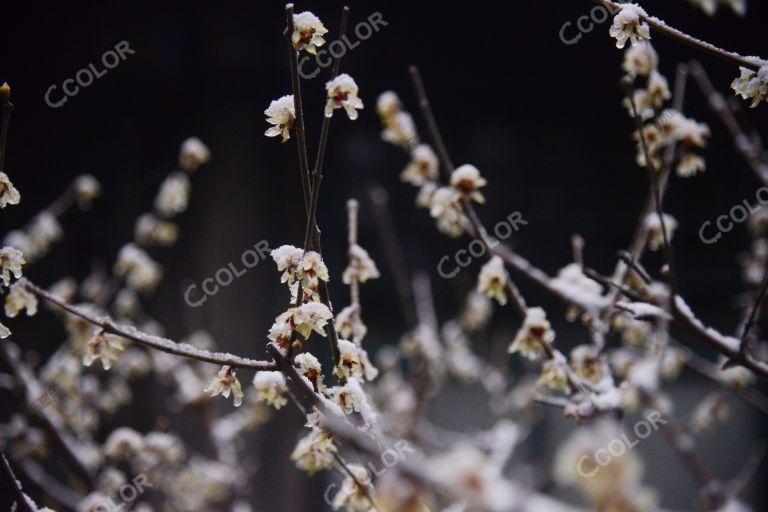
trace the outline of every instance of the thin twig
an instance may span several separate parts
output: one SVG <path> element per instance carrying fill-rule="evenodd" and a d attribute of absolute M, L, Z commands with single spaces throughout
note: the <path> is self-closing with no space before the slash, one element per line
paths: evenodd
<path fill-rule="evenodd" d="M 608 278 L 601 275 L 591 268 L 584 268 L 582 271 L 584 275 L 608 288 L 613 288 L 619 291 L 624 295 L 635 301 L 644 302 L 646 299 L 630 288 L 620 283 L 618 283 Z"/>
<path fill-rule="evenodd" d="M 414 328 L 418 323 L 412 291 L 409 281 L 409 273 L 402 252 L 398 237 L 389 206 L 389 197 L 387 191 L 382 186 L 377 186 L 369 190 L 379 236 L 383 245 L 388 266 L 394 278 L 405 320 L 409 327 Z"/>
<path fill-rule="evenodd" d="M 4 453 L 0 450 L 0 469 L 9 489 L 18 508 L 16 509 L 25 512 L 33 512 L 33 510 L 26 498 L 20 485 L 14 474 Z"/>
<path fill-rule="evenodd" d="M 323 167 L 330 125 L 332 117 L 324 116 L 321 128 L 319 145 L 314 167 L 314 171 L 318 176 L 322 176 Z M 349 7 L 344 6 L 342 10 L 339 33 L 339 40 L 345 36 L 349 14 Z M 332 80 L 337 77 L 340 71 L 342 53 L 338 57 L 334 57 L 334 63 L 330 80 Z"/>
<path fill-rule="evenodd" d="M 45 471 L 43 467 L 36 462 L 30 459 L 17 461 L 17 466 L 19 473 L 32 483 L 49 498 L 57 502 L 62 510 L 74 512 L 77 510 L 77 505 L 83 498 L 67 486 L 58 481 Z"/>
<path fill-rule="evenodd" d="M 299 164 L 304 202 L 305 210 L 309 216 L 310 200 L 310 178 L 307 149 L 305 123 L 304 122 L 300 79 L 298 63 L 298 53 L 293 46 L 292 39 L 292 35 L 294 31 L 293 21 L 294 9 L 294 5 L 291 3 L 286 5 L 286 13 L 287 23 L 285 34 L 288 44 L 291 73 L 293 98 L 294 98 L 295 122 L 294 127 L 296 135 Z"/>
<path fill-rule="evenodd" d="M 493 256 L 493 247 L 501 242 L 492 243 L 489 239 L 486 229 L 480 220 L 473 207 L 469 199 L 466 195 L 462 197 L 462 205 L 465 213 L 474 229 L 475 237 L 481 241 L 485 247 L 485 253 L 489 261 Z M 520 316 L 524 319 L 527 314 L 527 304 L 518 287 L 508 278 L 506 287 L 511 299 L 511 304 Z"/>
<path fill-rule="evenodd" d="M 274 362 L 250 359 L 227 353 L 215 353 L 199 349 L 188 344 L 175 342 L 169 339 L 143 332 L 131 326 L 121 325 L 112 321 L 109 316 L 97 316 L 77 306 L 70 305 L 27 280 L 20 281 L 26 289 L 38 297 L 101 328 L 107 333 L 113 334 L 136 342 L 151 348 L 175 355 L 210 363 L 221 365 L 227 365 L 233 368 L 245 368 L 259 371 L 266 370 L 273 370 L 277 367 Z"/>
<path fill-rule="evenodd" d="M 750 454 L 747 460 L 735 477 L 725 485 L 729 495 L 736 496 L 741 494 L 748 484 L 752 481 L 756 474 L 766 455 L 766 440 L 761 440 L 756 447 L 750 450 Z"/>
<path fill-rule="evenodd" d="M 685 304 L 684 299 L 678 295 L 674 297 L 673 304 L 675 304 L 671 311 L 672 316 L 678 324 L 684 327 L 705 341 L 724 355 L 731 359 L 733 363 L 744 366 L 763 379 L 768 379 L 768 363 L 754 359 L 749 353 L 742 354 L 739 349 L 739 343 L 737 339 L 727 337 L 710 327 L 706 327 Z"/>
<path fill-rule="evenodd" d="M 4 172 L 4 166 L 7 148 L 7 141 L 9 129 L 9 126 L 11 115 L 14 109 L 14 104 L 7 98 L 2 104 L 2 125 L 0 128 L 0 172 Z M 7 83 L 2 85 L 7 87 Z"/>
<path fill-rule="evenodd" d="M 668 279 L 673 295 L 677 293 L 677 278 L 675 269 L 673 248 L 670 242 L 670 236 L 663 215 L 663 192 L 658 177 L 658 172 L 651 158 L 648 143 L 645 136 L 643 123 L 638 110 L 631 87 L 627 87 L 626 96 L 631 108 L 636 128 L 641 144 L 645 159 L 645 166 L 648 171 L 649 177 L 654 195 L 655 211 L 659 221 L 668 273 Z M 674 308 L 674 303 L 669 307 Z"/>
<path fill-rule="evenodd" d="M 735 146 L 757 178 L 764 185 L 768 185 L 768 165 L 763 156 L 762 148 L 758 140 L 753 140 L 746 134 L 733 111 L 728 105 L 723 95 L 716 90 L 709 77 L 701 64 L 696 61 L 690 61 L 691 73 L 696 83 L 706 97 L 710 107 L 719 117 L 733 139 Z"/>
<path fill-rule="evenodd" d="M 765 60 L 754 57 L 746 57 L 734 52 L 725 50 L 705 41 L 698 39 L 670 26 L 658 18 L 649 15 L 647 16 L 640 16 L 642 20 L 648 23 L 651 28 L 665 36 L 737 65 L 751 69 L 758 70 L 760 66 L 765 65 Z M 615 12 L 622 9 L 622 4 L 607 0 L 593 0 L 593 2 L 601 5 Z"/>
<path fill-rule="evenodd" d="M 305 234 L 304 251 L 312 249 L 322 255 L 321 242 L 321 231 L 317 224 L 316 216 L 320 187 L 323 177 L 323 165 L 331 118 L 324 116 L 321 131 L 317 157 L 310 179 L 312 185 L 311 190 L 308 213 L 308 220 Z M 339 365 L 341 356 L 338 344 L 338 336 L 333 322 L 328 323 L 328 334 L 334 365 Z M 321 300 L 333 313 L 333 309 L 327 285 L 322 279 L 319 285 L 319 294 Z M 339 34 L 339 38 L 343 38 L 345 34 L 349 15 L 349 8 L 345 5 L 342 10 Z M 341 63 L 341 56 L 335 57 L 331 80 L 338 75 Z M 301 300 L 300 295 L 297 300 Z"/>
<path fill-rule="evenodd" d="M 449 179 L 453 173 L 454 167 L 444 142 L 430 104 L 429 98 L 419 71 L 416 66 L 410 66 L 409 70 L 414 88 L 417 95 L 422 116 L 427 124 L 430 137 L 437 150 L 443 169 Z M 493 243 L 488 239 L 487 232 L 468 197 L 463 195 L 461 204 L 463 212 L 469 220 L 473 228 L 472 235 L 483 243 L 486 249 L 485 254 L 489 260 L 494 254 L 493 248 L 499 243 Z M 527 312 L 526 302 L 519 290 L 514 283 L 508 280 L 507 289 L 511 298 L 511 303 L 518 313 L 524 318 Z"/>
<path fill-rule="evenodd" d="M 74 441 L 67 434 L 60 418 L 54 415 L 46 408 L 38 407 L 35 403 L 41 397 L 44 392 L 42 387 L 35 377 L 33 373 L 21 359 L 18 354 L 19 350 L 15 345 L 6 340 L 0 344 L 0 359 L 4 360 L 11 370 L 13 374 L 27 409 L 38 418 L 42 426 L 67 465 L 89 491 L 95 489 L 95 483 L 90 471 L 71 446 Z"/>
<path fill-rule="evenodd" d="M 411 65 L 409 69 L 413 85 L 417 95 L 420 109 L 423 117 L 427 124 L 429 135 L 436 150 L 446 177 L 448 180 L 455 169 L 449 155 L 430 105 L 429 99 L 424 86 L 418 67 Z"/>
<path fill-rule="evenodd" d="M 624 251 L 620 251 L 618 255 L 621 260 L 626 264 L 647 284 L 651 284 L 652 280 L 647 272 L 628 252 Z"/>
<path fill-rule="evenodd" d="M 675 348 L 681 351 L 686 365 L 700 374 L 718 384 L 722 383 L 722 371 L 719 366 L 700 356 L 692 350 L 684 346 L 679 345 Z M 752 387 L 748 386 L 744 388 L 729 388 L 730 392 L 764 414 L 768 415 L 768 397 Z"/>
<path fill-rule="evenodd" d="M 740 350 L 742 354 L 746 354 L 748 346 L 748 335 L 755 322 L 759 309 L 768 290 L 768 271 L 766 271 L 761 285 L 753 306 L 750 312 L 741 337 Z"/>

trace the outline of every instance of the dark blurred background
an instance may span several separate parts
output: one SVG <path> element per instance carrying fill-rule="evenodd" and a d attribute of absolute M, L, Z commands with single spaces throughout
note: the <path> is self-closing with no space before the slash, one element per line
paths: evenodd
<path fill-rule="evenodd" d="M 22 195 L 22 205 L 2 211 L 0 226 L 5 231 L 20 226 L 59 195 L 78 173 L 92 173 L 106 188 L 90 212 L 69 212 L 62 220 L 67 236 L 47 259 L 28 273 L 45 286 L 66 274 L 82 279 L 96 260 L 111 265 L 120 246 L 131 238 L 135 217 L 151 208 L 158 185 L 175 166 L 179 143 L 189 135 L 198 135 L 210 146 L 214 160 L 194 176 L 190 210 L 178 218 L 183 236 L 174 248 L 156 253 L 167 272 L 151 306 L 171 337 L 179 338 L 197 328 L 209 329 L 223 348 L 261 358 L 267 329 L 288 298 L 271 261 L 259 265 L 197 309 L 186 306 L 181 293 L 191 281 L 198 283 L 263 239 L 272 247 L 302 242 L 304 224 L 295 146 L 264 137 L 264 111 L 270 101 L 291 91 L 284 29 L 284 3 L 272 0 L 256 2 L 8 2 L 0 15 L 0 80 L 11 83 L 16 110 L 12 120 L 6 169 Z M 489 226 L 518 210 L 529 223 L 514 242 L 518 251 L 550 274 L 571 261 L 569 238 L 575 232 L 586 238 L 585 262 L 607 274 L 615 262 L 616 251 L 627 245 L 646 191 L 646 175 L 634 164 L 633 124 L 620 104 L 621 53 L 608 35 L 609 21 L 598 26 L 574 45 L 564 45 L 558 34 L 563 24 L 590 12 L 592 2 L 351 2 L 351 26 L 378 11 L 388 25 L 345 56 L 342 68 L 356 79 L 366 108 L 354 124 L 337 115 L 332 126 L 319 212 L 335 304 L 347 304 L 347 291 L 338 280 L 345 264 L 346 198 L 361 199 L 361 242 L 378 261 L 384 277 L 363 287 L 370 347 L 396 343 L 406 324 L 394 302 L 396 295 L 376 232 L 366 190 L 375 183 L 387 187 L 409 267 L 430 272 L 442 320 L 452 317 L 464 292 L 473 286 L 478 263 L 452 280 L 442 280 L 435 270 L 440 257 L 466 245 L 466 240 L 451 241 L 437 233 L 426 212 L 414 208 L 415 190 L 397 179 L 407 157 L 381 140 L 374 100 L 383 90 L 396 89 L 421 126 L 407 72 L 408 64 L 418 64 L 454 162 L 475 164 L 491 182 L 480 215 Z M 672 179 L 666 208 L 682 225 L 674 240 L 682 292 L 697 312 L 718 328 L 730 333 L 739 319 L 734 297 L 743 291 L 736 257 L 750 246 L 745 223 L 711 246 L 698 241 L 699 226 L 753 195 L 759 186 L 698 90 L 690 88 L 684 113 L 709 124 L 713 132 L 706 173 L 689 180 Z M 321 510 L 323 506 L 313 495 L 323 484 L 292 469 L 288 458 L 301 419 L 289 409 L 254 436 L 253 449 L 260 455 L 262 468 L 253 484 L 255 511 Z M 746 20 L 723 8 L 711 19 L 682 0 L 647 0 L 643 6 L 675 26 L 742 54 L 768 55 L 768 45 L 762 36 L 768 8 L 763 1 L 751 0 Z M 43 98 L 50 85 L 58 85 L 92 63 L 123 40 L 136 52 L 59 108 L 50 108 Z M 723 478 L 733 475 L 753 446 L 743 440 L 765 435 L 764 425 L 740 410 L 738 443 L 732 434 L 714 439 L 707 459 Z M 672 83 L 676 62 L 701 58 L 718 89 L 727 93 L 739 69 L 654 34 L 662 71 Z M 664 505 L 686 508 L 690 503 L 690 482 L 673 455 L 659 451 L 660 462 L 647 459 L 650 483 L 684 490 L 665 496 Z M 311 155 L 315 150 L 324 101 L 325 72 L 303 85 Z M 335 34 L 342 1 L 297 3 L 297 10 L 313 10 Z M 163 408 L 164 397 L 151 397 L 134 423 L 146 431 Z M 518 280 L 530 303 L 546 305 L 555 319 L 563 309 L 524 281 Z M 483 427 L 483 411 L 450 417 L 451 428 Z M 563 346 L 586 341 L 586 332 L 560 325 Z M 768 134 L 768 105 L 749 112 L 753 125 Z M 511 337 L 515 319 L 497 315 L 498 336 Z M 58 342 L 54 336 L 22 342 L 45 353 Z M 24 320 L 7 322 L 18 333 L 24 333 Z"/>

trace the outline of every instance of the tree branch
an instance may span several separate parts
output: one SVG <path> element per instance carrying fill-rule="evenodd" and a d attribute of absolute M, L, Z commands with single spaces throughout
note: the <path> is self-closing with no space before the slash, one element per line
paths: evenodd
<path fill-rule="evenodd" d="M 766 60 L 756 57 L 746 57 L 734 52 L 725 50 L 705 41 L 698 39 L 670 26 L 660 19 L 650 15 L 641 17 L 651 28 L 665 36 L 692 47 L 705 52 L 734 64 L 755 70 L 766 64 Z M 608 0 L 593 0 L 593 2 L 603 6 L 614 12 L 622 9 L 622 4 Z"/>
<path fill-rule="evenodd" d="M 27 290 L 41 299 L 46 301 L 101 328 L 106 332 L 131 340 L 148 347 L 171 354 L 214 364 L 236 368 L 245 368 L 259 371 L 277 369 L 274 362 L 250 359 L 227 353 L 211 352 L 199 349 L 186 343 L 178 343 L 166 338 L 145 333 L 132 326 L 122 325 L 115 323 L 107 316 L 96 316 L 77 306 L 70 305 L 27 280 L 21 281 Z"/>

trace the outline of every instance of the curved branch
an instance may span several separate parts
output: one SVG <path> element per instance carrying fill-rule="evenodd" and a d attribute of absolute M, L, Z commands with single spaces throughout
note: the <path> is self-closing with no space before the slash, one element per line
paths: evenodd
<path fill-rule="evenodd" d="M 108 316 L 96 316 L 77 306 L 70 305 L 53 295 L 25 279 L 20 281 L 27 290 L 41 299 L 46 301 L 101 328 L 107 333 L 113 334 L 136 342 L 148 347 L 171 354 L 219 365 L 227 365 L 234 368 L 245 368 L 259 371 L 277 369 L 275 362 L 256 360 L 227 353 L 205 351 L 185 343 L 178 343 L 166 338 L 145 333 L 131 326 L 114 323 Z"/>
<path fill-rule="evenodd" d="M 667 24 L 662 20 L 653 16 L 648 15 L 640 17 L 654 30 L 665 36 L 714 56 L 730 62 L 750 69 L 757 70 L 762 66 L 768 64 L 765 60 L 758 57 L 747 57 L 734 52 L 722 49 L 712 44 L 689 35 Z M 608 0 L 593 0 L 594 3 L 601 5 L 614 12 L 622 9 L 622 4 Z"/>

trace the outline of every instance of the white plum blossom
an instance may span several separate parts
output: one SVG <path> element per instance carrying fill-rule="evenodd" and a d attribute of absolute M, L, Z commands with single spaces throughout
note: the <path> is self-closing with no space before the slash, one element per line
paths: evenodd
<path fill-rule="evenodd" d="M 653 71 L 657 69 L 659 59 L 656 51 L 651 43 L 647 41 L 644 41 L 639 44 L 632 46 L 625 51 L 624 57 L 623 68 L 626 73 L 632 77 L 643 76 L 648 76 Z"/>
<path fill-rule="evenodd" d="M 346 476 L 338 492 L 331 503 L 335 511 L 343 507 L 349 512 L 369 512 L 376 509 L 369 496 L 368 491 L 370 487 L 370 478 L 366 469 L 359 465 L 350 463 L 347 467 L 354 477 L 350 476 Z"/>
<path fill-rule="evenodd" d="M 179 163 L 182 169 L 189 172 L 196 171 L 200 166 L 209 162 L 211 157 L 210 151 L 207 145 L 203 143 L 201 139 L 197 137 L 189 137 L 182 142 L 179 154 Z"/>
<path fill-rule="evenodd" d="M 20 230 L 12 230 L 6 234 L 3 243 L 8 246 L 18 249 L 28 260 L 33 260 L 35 255 L 35 250 L 32 241 L 26 233 Z"/>
<path fill-rule="evenodd" d="M 81 210 L 88 210 L 91 206 L 93 200 L 100 196 L 102 191 L 101 185 L 95 177 L 89 174 L 85 174 L 77 177 L 73 186 L 78 206 Z"/>
<path fill-rule="evenodd" d="M 305 50 L 314 56 L 317 52 L 317 48 L 324 45 L 325 41 L 322 36 L 329 32 L 324 26 L 318 17 L 308 11 L 293 15 L 293 31 L 291 39 L 294 48 L 298 51 Z"/>
<path fill-rule="evenodd" d="M 350 245 L 348 253 L 349 257 L 349 263 L 342 276 L 343 282 L 348 285 L 354 280 L 364 283 L 370 279 L 376 279 L 380 277 L 379 271 L 375 263 L 366 250 L 357 244 Z"/>
<path fill-rule="evenodd" d="M 255 374 L 253 380 L 253 384 L 257 391 L 257 401 L 266 403 L 278 410 L 287 403 L 286 395 L 288 391 L 287 384 L 284 376 L 281 372 L 275 371 L 260 371 Z"/>
<path fill-rule="evenodd" d="M 0 323 L 0 339 L 5 339 L 9 337 L 12 333 L 10 329 L 6 326 L 4 324 Z"/>
<path fill-rule="evenodd" d="M 25 308 L 27 316 L 33 316 L 37 313 L 38 307 L 38 298 L 26 288 L 24 280 L 21 280 L 11 285 L 10 290 L 5 299 L 5 312 L 7 316 L 11 318 L 16 317 Z"/>
<path fill-rule="evenodd" d="M 691 152 L 686 152 L 681 157 L 676 168 L 676 174 L 681 177 L 685 178 L 695 176 L 696 174 L 705 172 L 706 168 L 706 163 L 703 158 Z"/>
<path fill-rule="evenodd" d="M 610 457 L 601 458 L 602 450 L 608 451 L 609 443 L 626 438 L 617 421 L 605 418 L 575 431 L 562 445 L 557 451 L 553 472 L 558 483 L 575 486 L 601 509 L 614 511 L 625 510 L 639 511 L 644 510 L 656 510 L 655 498 L 650 490 L 641 486 L 643 467 L 636 450 L 627 449 L 617 456 L 612 453 Z"/>
<path fill-rule="evenodd" d="M 721 369 L 717 374 L 718 380 L 730 388 L 736 390 L 742 390 L 755 379 L 754 374 L 749 370 L 741 366 L 733 366 L 723 369 L 722 368 L 726 361 L 726 357 L 719 357 L 718 365 Z"/>
<path fill-rule="evenodd" d="M 402 105 L 396 93 L 392 91 L 385 91 L 378 96 L 377 103 L 377 112 L 384 127 L 381 136 L 384 141 L 401 147 L 407 150 L 413 148 L 418 142 L 415 124 L 411 115 L 407 112 L 402 110 Z"/>
<path fill-rule="evenodd" d="M 650 30 L 648 24 L 642 19 L 648 16 L 646 12 L 637 4 L 629 3 L 627 4 L 621 4 L 621 9 L 615 16 L 609 32 L 611 37 L 617 39 L 616 48 L 623 49 L 628 39 L 634 47 L 643 39 L 647 40 L 650 39 Z"/>
<path fill-rule="evenodd" d="M 689 146 L 705 147 L 710 136 L 710 130 L 706 124 L 697 122 L 672 109 L 667 109 L 661 113 L 661 121 L 659 124 L 659 128 L 666 142 L 672 141 L 681 142 Z"/>
<path fill-rule="evenodd" d="M 362 321 L 358 313 L 359 309 L 356 305 L 350 305 L 341 310 L 335 317 L 335 328 L 340 335 L 345 338 L 350 338 L 354 340 L 358 343 L 364 338 L 367 333 L 367 327 Z"/>
<path fill-rule="evenodd" d="M 327 393 L 342 410 L 346 414 L 359 413 L 367 426 L 372 426 L 377 418 L 377 414 L 369 402 L 367 396 L 362 388 L 360 380 L 356 377 L 350 377 L 343 386 L 336 386 L 328 389 Z"/>
<path fill-rule="evenodd" d="M 744 67 L 740 67 L 741 75 L 732 82 L 731 87 L 735 92 L 735 94 L 746 100 L 751 99 L 752 101 L 750 107 L 754 108 L 762 101 L 768 100 L 768 64 L 764 64 L 756 71 Z"/>
<path fill-rule="evenodd" d="M 495 255 L 482 267 L 478 277 L 477 292 L 482 293 L 490 298 L 494 299 L 501 305 L 505 305 L 507 302 L 506 290 L 509 283 L 509 275 L 504 266 L 503 260 L 499 256 Z"/>
<path fill-rule="evenodd" d="M 363 377 L 364 373 L 359 351 L 359 347 L 353 342 L 343 339 L 338 339 L 338 347 L 340 355 L 339 364 L 333 370 L 334 375 L 340 379 L 347 379 L 351 377 Z"/>
<path fill-rule="evenodd" d="M 48 252 L 52 244 L 62 239 L 63 235 L 63 231 L 59 222 L 55 216 L 47 211 L 43 211 L 34 217 L 28 230 L 28 235 L 32 245 L 32 251 L 35 258 Z"/>
<path fill-rule="evenodd" d="M 0 172 L 0 209 L 4 208 L 8 205 L 17 205 L 20 201 L 20 193 L 14 186 L 7 175 L 3 172 Z"/>
<path fill-rule="evenodd" d="M 657 213 L 650 213 L 645 220 L 645 227 L 648 232 L 648 245 L 650 250 L 655 251 L 664 246 L 664 230 L 670 243 L 678 226 L 676 219 L 670 215 L 666 214 L 662 214 L 663 224 L 665 229 L 662 231 L 662 224 Z"/>
<path fill-rule="evenodd" d="M 223 366 L 215 377 L 211 381 L 207 387 L 203 391 L 213 397 L 221 395 L 227 398 L 232 394 L 235 407 L 239 407 L 242 403 L 244 394 L 240 383 L 236 376 L 235 370 L 229 366 Z"/>
<path fill-rule="evenodd" d="M 282 245 L 276 249 L 272 250 L 270 255 L 277 265 L 277 271 L 283 271 L 281 278 L 281 282 L 286 283 L 290 286 L 294 285 L 295 277 L 300 262 L 301 262 L 304 250 L 291 245 Z"/>
<path fill-rule="evenodd" d="M 515 503 L 519 503 L 522 498 L 508 481 L 504 479 L 499 468 L 479 449 L 467 443 L 460 443 L 449 451 L 433 458 L 428 463 L 428 470 L 433 477 L 444 489 L 449 490 L 458 499 L 469 504 L 472 510 L 487 510 L 493 512 L 501 512 L 514 509 Z"/>
<path fill-rule="evenodd" d="M 599 382 L 608 372 L 607 364 L 602 356 L 597 353 L 594 347 L 590 345 L 580 345 L 573 348 L 570 354 L 571 368 L 581 377 L 595 383 Z"/>
<path fill-rule="evenodd" d="M 358 98 L 358 87 L 353 78 L 347 74 L 341 74 L 326 84 L 327 96 L 327 102 L 325 108 L 325 117 L 332 117 L 334 109 L 344 108 L 350 120 L 355 120 L 358 116 L 357 110 L 363 109 L 363 104 L 362 100 Z"/>
<path fill-rule="evenodd" d="M 286 95 L 272 101 L 269 106 L 263 113 L 267 116 L 267 122 L 273 125 L 265 131 L 265 136 L 272 137 L 281 136 L 283 142 L 290 140 L 290 131 L 293 127 L 296 119 L 294 97 L 293 95 Z"/>
<path fill-rule="evenodd" d="M 415 123 L 410 113 L 406 112 L 398 112 L 389 118 L 385 128 L 382 132 L 381 136 L 384 141 L 406 148 L 412 147 L 418 140 Z"/>
<path fill-rule="evenodd" d="M 660 109 L 667 100 L 671 99 L 672 95 L 669 89 L 668 82 L 666 78 L 662 74 L 655 70 L 652 70 L 649 75 L 646 89 L 650 99 L 651 103 L 656 110 Z"/>
<path fill-rule="evenodd" d="M 22 267 L 26 262 L 21 251 L 13 247 L 6 246 L 0 249 L 0 279 L 6 287 L 10 285 L 11 281 L 11 274 L 17 279 L 22 278 Z"/>
<path fill-rule="evenodd" d="M 119 427 L 110 433 L 104 445 L 104 453 L 109 459 L 116 460 L 130 460 L 143 449 L 144 444 L 144 440 L 141 434 L 133 429 L 128 427 Z"/>
<path fill-rule="evenodd" d="M 305 352 L 295 356 L 294 361 L 294 365 L 299 373 L 309 381 L 317 392 L 321 392 L 325 390 L 325 386 L 323 382 L 324 377 L 321 365 L 317 358 L 309 353 Z"/>
<path fill-rule="evenodd" d="M 418 208 L 425 208 L 430 209 L 432 201 L 434 194 L 438 188 L 438 183 L 431 181 L 429 181 L 424 183 L 420 188 L 416 198 L 415 203 Z"/>
<path fill-rule="evenodd" d="M 142 292 L 148 292 L 154 290 L 158 283 L 162 275 L 162 270 L 159 264 L 152 260 L 147 253 L 132 243 L 123 246 L 120 251 L 114 267 L 114 271 L 117 276 L 125 278 L 128 285 L 137 291 Z"/>
<path fill-rule="evenodd" d="M 118 337 L 100 330 L 87 342 L 85 351 L 83 357 L 83 366 L 90 366 L 96 359 L 100 360 L 104 369 L 109 370 L 112 366 L 113 362 L 117 360 L 119 355 L 124 349 L 123 340 Z"/>
<path fill-rule="evenodd" d="M 378 96 L 376 108 L 379 116 L 384 119 L 397 113 L 398 112 L 402 111 L 402 104 L 396 92 L 388 90 L 383 92 Z"/>
<path fill-rule="evenodd" d="M 473 200 L 481 204 L 486 201 L 479 189 L 487 185 L 487 181 L 481 175 L 478 169 L 474 166 L 470 164 L 464 164 L 454 170 L 451 176 L 450 181 L 451 185 L 456 189 Z"/>
<path fill-rule="evenodd" d="M 583 267 L 577 263 L 571 263 L 560 269 L 556 277 L 550 281 L 551 286 L 570 299 L 587 306 L 601 307 L 605 302 L 602 296 L 603 289 L 600 284 L 589 278 L 583 272 Z"/>
<path fill-rule="evenodd" d="M 291 460 L 293 460 L 298 468 L 312 475 L 319 471 L 330 468 L 333 464 L 335 460 L 334 455 L 339 450 L 334 443 L 333 438 L 328 432 L 318 428 L 313 428 L 309 434 L 299 440 L 291 455 Z"/>
<path fill-rule="evenodd" d="M 319 301 L 319 293 L 320 281 L 328 282 L 330 278 L 328 269 L 319 253 L 315 251 L 308 251 L 302 257 L 298 266 L 298 276 L 300 280 L 304 296 L 303 301 L 311 300 L 315 301 Z"/>
<path fill-rule="evenodd" d="M 549 346 L 554 339 L 555 335 L 543 309 L 539 307 L 528 308 L 524 322 L 508 349 L 508 353 L 515 353 L 519 352 L 522 356 L 530 360 L 537 360 L 546 354 L 545 346 Z"/>
<path fill-rule="evenodd" d="M 411 150 L 411 160 L 407 166 L 400 175 L 400 179 L 415 186 L 420 187 L 428 182 L 436 181 L 439 177 L 438 172 L 438 159 L 431 147 L 426 144 L 420 144 Z"/>
<path fill-rule="evenodd" d="M 451 237 L 455 238 L 461 235 L 464 231 L 464 227 L 463 223 L 464 219 L 460 204 L 461 198 L 460 194 L 454 187 L 440 187 L 435 190 L 430 199 L 430 215 L 437 220 L 437 226 L 440 231 Z"/>
<path fill-rule="evenodd" d="M 493 312 L 492 303 L 488 296 L 475 290 L 469 293 L 465 301 L 464 308 L 461 315 L 461 324 L 467 331 L 472 332 L 477 331 L 487 324 Z"/>
<path fill-rule="evenodd" d="M 707 15 L 711 16 L 715 14 L 720 4 L 728 5 L 737 15 L 742 16 L 746 14 L 747 7 L 746 0 L 688 0 L 690 3 L 704 11 Z"/>
<path fill-rule="evenodd" d="M 140 216 L 135 223 L 134 232 L 134 238 L 137 243 L 144 246 L 169 246 L 175 243 L 178 238 L 179 232 L 178 227 L 170 221 L 162 219 L 151 213 L 145 213 Z"/>
<path fill-rule="evenodd" d="M 555 358 L 547 361 L 543 364 L 541 373 L 536 385 L 545 386 L 554 391 L 568 391 L 568 382 L 567 366 L 565 362 L 559 358 Z"/>
<path fill-rule="evenodd" d="M 173 172 L 163 182 L 157 195 L 155 201 L 155 209 L 162 215 L 169 218 L 185 211 L 188 205 L 190 190 L 190 180 L 187 174 L 180 172 Z"/>

